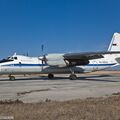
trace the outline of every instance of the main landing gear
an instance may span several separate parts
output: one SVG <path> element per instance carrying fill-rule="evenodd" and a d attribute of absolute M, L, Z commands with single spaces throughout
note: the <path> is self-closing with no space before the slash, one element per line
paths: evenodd
<path fill-rule="evenodd" d="M 70 69 L 71 73 L 69 77 L 70 80 L 76 80 L 77 78 L 77 77 L 73 69 L 71 67 Z"/>
<path fill-rule="evenodd" d="M 15 76 L 9 75 L 8 78 L 9 76 L 9 80 L 14 81 L 15 80 Z"/>
<path fill-rule="evenodd" d="M 72 80 L 76 80 L 77 78 L 77 77 L 73 72 L 71 75 L 70 73 L 69 79 Z"/>
<path fill-rule="evenodd" d="M 50 73 L 49 75 L 48 73 L 48 78 L 51 79 L 55 78 L 54 77 L 54 75 Z"/>
<path fill-rule="evenodd" d="M 72 73 L 71 75 L 70 73 L 69 79 L 72 80 L 76 80 L 77 78 L 76 74 Z M 49 79 L 53 79 L 54 78 L 54 74 L 50 73 L 49 75 L 48 73 L 48 77 Z"/>

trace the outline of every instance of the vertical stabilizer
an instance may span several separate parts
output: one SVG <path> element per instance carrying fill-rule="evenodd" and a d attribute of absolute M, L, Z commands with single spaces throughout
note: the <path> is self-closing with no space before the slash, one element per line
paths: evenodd
<path fill-rule="evenodd" d="M 114 34 L 112 38 L 111 42 L 109 46 L 108 51 L 120 51 L 120 33 L 114 33 Z"/>

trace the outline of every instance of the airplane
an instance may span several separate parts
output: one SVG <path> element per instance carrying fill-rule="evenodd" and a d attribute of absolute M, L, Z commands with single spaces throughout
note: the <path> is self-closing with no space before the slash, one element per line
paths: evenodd
<path fill-rule="evenodd" d="M 120 34 L 118 33 L 114 33 L 114 34 L 111 41 L 109 46 L 108 51 L 103 52 L 88 52 L 70 53 L 54 53 L 43 55 L 39 57 L 29 57 L 27 56 L 14 54 L 13 56 L 7 58 L 0 61 L 0 75 L 8 74 L 9 80 L 15 80 L 15 75 L 16 75 L 23 74 L 21 75 L 28 74 L 48 74 L 48 78 L 50 79 L 54 78 L 54 74 L 64 74 L 70 74 L 69 78 L 72 80 L 76 80 L 77 78 L 76 73 L 81 73 L 97 71 L 103 70 L 107 68 L 113 67 L 119 65 L 120 65 Z"/>

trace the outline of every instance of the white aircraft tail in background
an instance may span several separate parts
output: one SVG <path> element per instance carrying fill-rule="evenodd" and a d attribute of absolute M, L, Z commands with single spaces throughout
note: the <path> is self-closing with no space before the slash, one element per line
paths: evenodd
<path fill-rule="evenodd" d="M 112 40 L 109 46 L 108 51 L 102 52 L 85 52 L 61 54 L 58 53 L 54 54 L 49 54 L 38 57 L 31 57 L 19 55 L 14 54 L 14 55 L 6 59 L 1 60 L 0 63 L 0 74 L 2 75 L 6 74 L 8 75 L 10 80 L 14 80 L 15 79 L 14 75 L 17 74 L 48 74 L 48 78 L 53 78 L 55 73 L 62 73 L 64 74 L 69 73 L 70 75 L 70 79 L 75 80 L 73 79 L 77 79 L 77 77 L 75 73 L 80 73 L 96 71 L 101 70 L 119 65 L 120 65 L 120 34 L 118 33 L 114 33 Z"/>
<path fill-rule="evenodd" d="M 120 51 L 120 34 L 118 33 L 114 33 L 114 34 L 111 41 L 110 45 L 108 49 L 108 51 Z"/>

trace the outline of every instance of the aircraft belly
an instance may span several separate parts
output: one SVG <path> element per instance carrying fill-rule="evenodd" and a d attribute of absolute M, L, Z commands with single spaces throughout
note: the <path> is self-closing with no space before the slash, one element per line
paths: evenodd
<path fill-rule="evenodd" d="M 50 73 L 71 73 L 71 71 L 74 71 L 76 73 L 82 73 L 84 70 L 82 68 L 78 67 L 61 67 L 63 68 L 57 67 L 47 67 L 43 69 L 42 72 L 43 73 L 47 73 L 45 74 Z"/>
<path fill-rule="evenodd" d="M 0 74 L 24 74 L 29 73 L 27 74 L 32 73 L 40 73 L 41 71 L 41 67 L 23 67 L 11 66 L 7 67 L 9 66 L 3 66 L 2 65 Z"/>
<path fill-rule="evenodd" d="M 1 74 L 6 74 L 10 73 L 10 75 L 13 71 L 13 66 L 8 66 L 10 67 L 6 66 L 2 66 L 1 69 Z"/>
<path fill-rule="evenodd" d="M 83 72 L 89 72 L 102 70 L 108 68 L 112 66 L 107 65 L 109 66 L 85 66 L 81 67 L 86 71 Z"/>
<path fill-rule="evenodd" d="M 41 71 L 41 67 L 21 67 L 21 73 L 40 73 Z"/>

